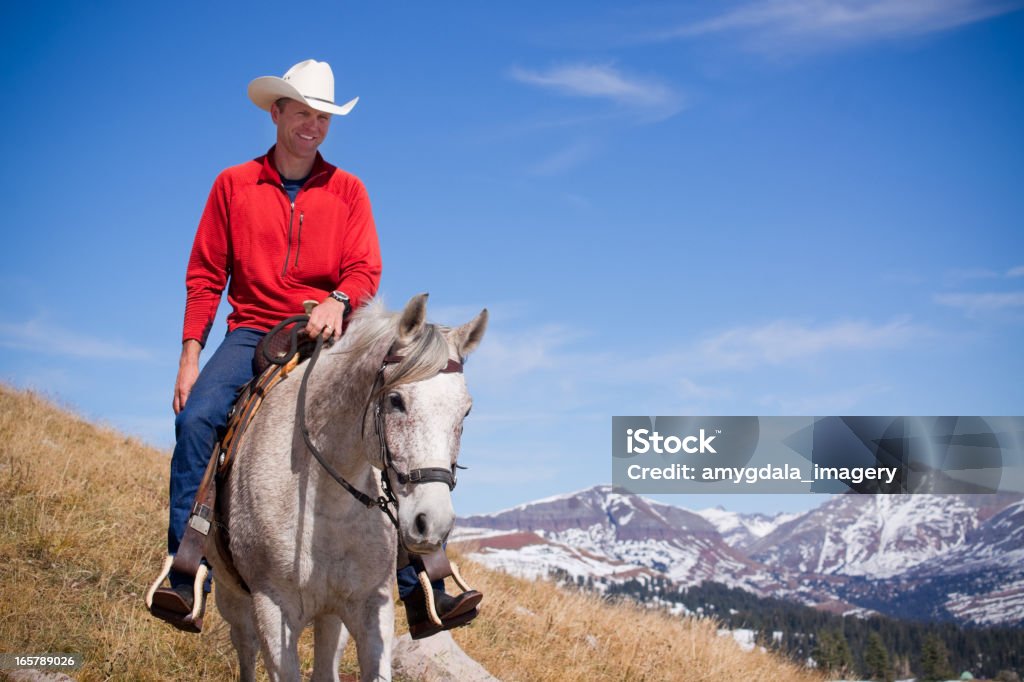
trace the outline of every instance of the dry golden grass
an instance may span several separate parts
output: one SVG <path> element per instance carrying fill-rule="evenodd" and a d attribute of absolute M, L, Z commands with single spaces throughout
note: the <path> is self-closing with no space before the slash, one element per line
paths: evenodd
<path fill-rule="evenodd" d="M 739 681 L 820 682 L 823 678 L 775 656 L 759 652 L 744 653 L 732 639 L 717 636 L 717 623 L 708 619 L 682 618 L 627 602 L 608 604 L 596 595 L 562 589 L 549 582 L 530 582 L 468 564 L 462 571 L 468 583 L 486 594 L 482 615 L 472 626 L 453 633 L 461 648 L 505 682 L 542 680 L 675 681 L 700 682 Z"/>
<path fill-rule="evenodd" d="M 148 616 L 141 598 L 160 565 L 165 537 L 168 454 L 110 430 L 86 422 L 38 396 L 0 387 L 0 651 L 11 653 L 73 652 L 85 655 L 85 667 L 72 675 L 79 680 L 227 680 L 236 677 L 235 661 L 226 626 L 211 606 L 202 636 L 182 634 Z M 486 595 L 481 617 L 470 627 L 455 631 L 455 638 L 466 652 L 502 680 L 596 680 L 821 681 L 818 677 L 767 654 L 742 652 L 731 640 L 717 637 L 714 622 L 677 618 L 625 604 L 610 606 L 591 596 L 497 574 L 471 564 L 463 567 L 465 577 Z M 301 643 L 304 667 L 311 668 L 311 638 L 307 631 Z M 355 673 L 354 646 L 349 646 L 342 670 Z M 405 632 L 404 611 L 399 607 L 396 632 Z"/>

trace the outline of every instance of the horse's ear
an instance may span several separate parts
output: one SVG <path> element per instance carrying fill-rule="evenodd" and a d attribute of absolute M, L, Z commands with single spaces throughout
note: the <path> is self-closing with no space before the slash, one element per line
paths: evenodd
<path fill-rule="evenodd" d="M 485 308 L 471 321 L 453 330 L 451 337 L 452 341 L 455 345 L 460 358 L 465 358 L 476 349 L 482 339 L 487 326 L 488 318 L 488 310 Z"/>
<path fill-rule="evenodd" d="M 428 294 L 422 293 L 410 299 L 402 313 L 399 323 L 397 340 L 400 345 L 405 345 L 417 337 L 422 331 L 426 322 L 426 305 Z"/>

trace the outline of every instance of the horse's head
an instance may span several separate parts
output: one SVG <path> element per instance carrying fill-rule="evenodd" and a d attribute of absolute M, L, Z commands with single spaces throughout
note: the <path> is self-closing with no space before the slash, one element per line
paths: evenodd
<path fill-rule="evenodd" d="M 369 411 L 381 450 L 380 463 L 396 501 L 400 542 L 412 553 L 429 553 L 439 548 L 451 531 L 455 518 L 451 497 L 464 420 L 472 404 L 462 371 L 462 362 L 478 345 L 485 331 L 488 315 L 485 309 L 471 321 L 457 328 L 440 327 L 426 322 L 426 293 L 410 299 L 400 317 L 395 341 L 384 361 Z"/>

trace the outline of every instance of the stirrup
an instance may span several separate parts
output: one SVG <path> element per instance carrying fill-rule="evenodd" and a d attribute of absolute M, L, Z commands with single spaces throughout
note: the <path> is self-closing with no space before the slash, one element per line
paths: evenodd
<path fill-rule="evenodd" d="M 170 588 L 162 588 L 161 586 L 170 573 L 174 560 L 174 555 L 168 555 L 157 578 L 150 587 L 145 596 L 145 601 L 147 608 L 153 616 L 165 621 L 181 630 L 197 633 L 201 632 L 207 596 L 204 590 L 204 584 L 209 574 L 209 569 L 204 563 L 200 564 L 193 583 L 193 604 L 190 612 L 185 610 L 163 608 L 159 606 L 154 607 L 154 598 L 158 591 L 178 595 Z"/>
<path fill-rule="evenodd" d="M 427 615 L 431 622 L 436 626 L 444 628 L 445 624 L 437 612 L 431 579 L 426 568 L 419 568 L 417 575 L 418 579 L 425 598 Z M 463 579 L 458 569 L 457 564 L 449 561 L 450 574 L 456 583 L 463 591 L 463 593 L 471 591 L 471 589 Z"/>

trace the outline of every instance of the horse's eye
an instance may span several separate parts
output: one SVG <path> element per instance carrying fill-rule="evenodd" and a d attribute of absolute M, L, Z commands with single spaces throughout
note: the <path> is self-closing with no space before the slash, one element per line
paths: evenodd
<path fill-rule="evenodd" d="M 404 402 L 400 394 L 396 393 L 391 393 L 388 397 L 391 407 L 399 411 L 405 412 L 405 407 Z"/>
<path fill-rule="evenodd" d="M 468 417 L 470 414 L 472 408 L 468 408 L 465 413 L 464 415 L 464 419 Z"/>

